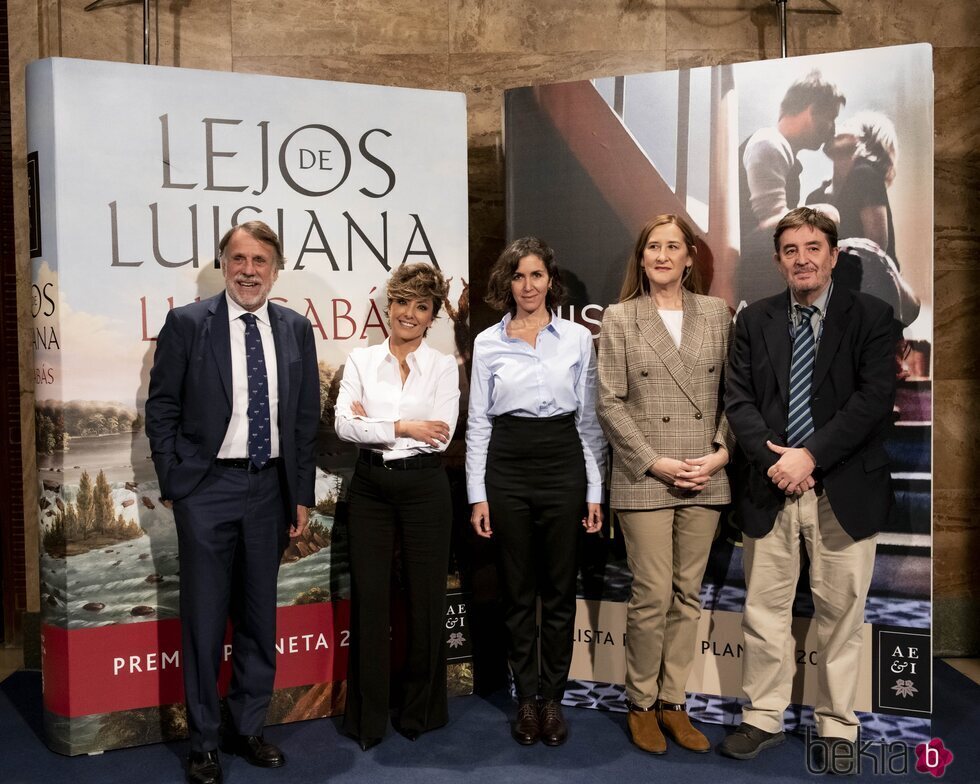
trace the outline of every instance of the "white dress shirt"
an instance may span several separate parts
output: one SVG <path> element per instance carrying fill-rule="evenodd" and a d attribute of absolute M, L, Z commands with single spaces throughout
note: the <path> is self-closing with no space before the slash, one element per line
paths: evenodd
<path fill-rule="evenodd" d="M 682 341 L 683 327 L 683 310 L 670 310 L 657 308 L 658 313 L 664 325 L 676 346 L 679 350 Z"/>
<path fill-rule="evenodd" d="M 225 293 L 228 311 L 232 372 L 232 412 L 223 442 L 217 454 L 217 458 L 245 458 L 249 457 L 248 442 L 248 382 L 246 365 L 245 324 L 241 317 L 248 312 Z M 253 313 L 261 339 L 268 381 L 271 433 L 271 458 L 278 458 L 279 452 L 277 360 L 267 301 Z"/>
<path fill-rule="evenodd" d="M 444 354 L 428 346 L 424 341 L 406 359 L 410 372 L 403 385 L 397 359 L 391 354 L 388 339 L 382 344 L 354 349 L 348 356 L 335 409 L 335 431 L 341 439 L 381 453 L 386 461 L 446 450 L 448 442 L 435 447 L 411 438 L 395 436 L 395 422 L 401 420 L 435 420 L 448 423 L 450 442 L 457 422 L 460 395 L 458 365 L 454 356 Z M 356 401 L 360 402 L 368 416 L 353 415 L 351 405 Z"/>
<path fill-rule="evenodd" d="M 552 314 L 552 321 L 539 332 L 534 348 L 522 339 L 509 337 L 506 330 L 512 316 L 508 313 L 501 321 L 478 335 L 474 344 L 466 444 L 467 497 L 471 504 L 486 501 L 485 477 L 488 446 L 494 417 L 505 414 L 527 417 L 549 417 L 573 413 L 584 455 L 587 480 L 587 503 L 601 503 L 603 470 L 606 444 L 595 410 L 596 384 L 596 358 L 592 335 L 585 327 Z"/>

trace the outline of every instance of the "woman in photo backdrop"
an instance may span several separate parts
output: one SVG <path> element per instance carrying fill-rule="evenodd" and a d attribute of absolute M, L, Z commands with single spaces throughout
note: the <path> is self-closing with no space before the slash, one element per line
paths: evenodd
<path fill-rule="evenodd" d="M 895 244 L 895 234 L 888 190 L 895 178 L 898 158 L 898 142 L 894 125 L 888 117 L 878 112 L 863 111 L 839 123 L 834 139 L 826 145 L 825 152 L 833 163 L 833 177 L 807 197 L 807 203 L 824 202 L 832 204 L 839 212 L 838 236 L 843 240 L 850 238 L 864 238 L 873 242 L 898 265 Z"/>
<path fill-rule="evenodd" d="M 685 687 L 693 661 L 700 610 L 701 584 L 722 506 L 731 500 L 725 468 L 733 443 L 723 411 L 722 385 L 732 327 L 728 305 L 721 299 L 700 295 L 694 232 L 681 216 L 659 215 L 642 228 L 627 266 L 620 302 L 605 309 L 600 338 L 598 416 L 614 451 L 609 504 L 619 518 L 633 580 L 627 616 L 626 691 L 630 706 L 628 724 L 633 742 L 643 750 L 659 755 L 667 752 L 666 736 L 690 751 L 707 752 L 711 744 L 687 717 Z"/>
<path fill-rule="evenodd" d="M 568 732 L 561 706 L 572 655 L 579 525 L 591 534 L 601 529 L 602 480 L 605 444 L 595 413 L 596 366 L 592 335 L 586 328 L 556 316 L 563 290 L 552 250 L 540 240 L 529 237 L 514 241 L 504 250 L 491 271 L 486 302 L 506 314 L 500 322 L 481 333 L 475 340 L 469 402 L 466 467 L 472 526 L 478 535 L 495 541 L 505 622 L 508 630 L 508 657 L 520 705 L 511 733 L 517 742 L 527 746 L 540 740 L 554 747 L 564 742 Z M 540 662 L 536 634 L 536 597 L 541 601 Z"/>
<path fill-rule="evenodd" d="M 408 644 L 402 698 L 394 727 L 411 740 L 448 722 L 446 671 L 445 599 L 452 516 L 450 489 L 441 454 L 450 442 L 457 421 L 459 400 L 458 367 L 455 358 L 430 348 L 424 339 L 449 290 L 441 272 L 426 263 L 405 264 L 393 272 L 387 287 L 389 338 L 380 345 L 354 349 L 347 359 L 336 405 L 335 429 L 340 438 L 361 446 L 349 492 L 349 532 L 351 581 L 351 642 L 344 728 L 366 750 L 379 743 L 386 732 L 389 713 L 391 563 L 396 540 L 399 546 L 408 604 Z"/>
<path fill-rule="evenodd" d="M 892 305 L 896 319 L 903 329 L 914 322 L 920 311 L 920 300 L 901 273 L 897 255 L 895 229 L 888 192 L 897 174 L 898 144 L 894 123 L 885 115 L 875 111 L 862 111 L 838 124 L 836 136 L 824 149 L 833 162 L 833 176 L 807 198 L 807 203 L 828 202 L 839 212 L 839 255 L 833 275 L 836 284 L 871 294 Z"/>

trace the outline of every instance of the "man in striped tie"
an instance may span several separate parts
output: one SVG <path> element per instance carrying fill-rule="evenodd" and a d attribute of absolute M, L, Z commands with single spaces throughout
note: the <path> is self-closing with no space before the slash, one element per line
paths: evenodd
<path fill-rule="evenodd" d="M 884 437 L 891 423 L 896 381 L 892 308 L 880 300 L 833 284 L 832 274 L 837 258 L 837 227 L 826 215 L 808 207 L 788 212 L 774 229 L 775 263 L 788 284 L 787 291 L 752 304 L 738 315 L 726 385 L 726 415 L 738 441 L 734 486 L 737 519 L 742 530 L 747 591 L 743 617 L 743 689 L 750 702 L 743 709 L 741 726 L 720 745 L 719 752 L 737 759 L 752 759 L 762 750 L 783 742 L 782 715 L 789 703 L 796 666 L 794 641 L 791 632 L 792 606 L 800 570 L 800 541 L 807 549 L 817 637 L 818 691 L 814 707 L 817 732 L 834 751 L 828 756 L 842 773 L 853 767 L 859 723 L 853 710 L 861 666 L 863 612 L 873 572 L 877 532 L 885 526 L 894 503 Z"/>
<path fill-rule="evenodd" d="M 301 536 L 308 523 L 308 508 L 315 503 L 315 445 L 319 414 L 319 379 L 313 330 L 307 317 L 267 299 L 284 263 L 280 240 L 266 223 L 251 220 L 227 231 L 218 247 L 225 288 L 215 296 L 171 310 L 157 340 L 146 405 L 146 429 L 164 504 L 173 509 L 179 546 L 183 674 L 190 746 L 186 775 L 189 784 L 221 784 L 222 772 L 218 748 L 223 736 L 217 686 L 227 619 L 232 621 L 232 676 L 227 698 L 229 719 L 222 745 L 254 766 L 276 768 L 285 765 L 285 754 L 262 735 L 273 690 L 276 666 L 277 574 L 288 538 Z"/>

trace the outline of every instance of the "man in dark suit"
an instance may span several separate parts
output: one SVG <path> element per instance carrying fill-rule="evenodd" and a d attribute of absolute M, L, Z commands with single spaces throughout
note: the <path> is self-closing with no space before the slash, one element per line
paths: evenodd
<path fill-rule="evenodd" d="M 883 444 L 895 398 L 894 338 L 892 307 L 873 297 L 832 285 L 832 272 L 837 260 L 837 225 L 825 215 L 807 207 L 789 212 L 775 227 L 776 264 L 789 285 L 787 291 L 750 305 L 738 315 L 726 384 L 726 415 L 738 442 L 733 490 L 743 538 L 747 591 L 743 619 L 743 689 L 750 702 L 743 708 L 742 725 L 719 746 L 721 754 L 745 760 L 783 741 L 782 716 L 788 704 L 795 667 L 791 630 L 792 606 L 800 568 L 800 540 L 804 540 L 810 560 L 810 580 L 818 642 L 818 694 L 814 708 L 817 732 L 830 743 L 848 744 L 837 757 L 852 760 L 859 724 L 853 709 L 861 662 L 863 612 L 874 565 L 876 535 L 889 517 L 893 503 L 888 457 Z"/>
<path fill-rule="evenodd" d="M 183 672 L 191 748 L 186 776 L 192 784 L 215 784 L 223 779 L 218 755 L 220 715 L 217 682 L 227 617 L 232 619 L 232 679 L 227 702 L 233 728 L 229 728 L 226 747 L 256 766 L 279 767 L 286 761 L 281 751 L 262 737 L 274 680 L 278 564 L 289 538 L 303 533 L 314 498 L 316 430 L 319 418 L 319 381 L 313 331 L 307 318 L 266 300 L 284 262 L 279 239 L 265 223 L 252 221 L 231 229 L 218 244 L 226 290 L 217 296 L 171 310 L 158 337 L 145 411 L 146 429 L 164 503 L 173 508 L 179 542 Z"/>

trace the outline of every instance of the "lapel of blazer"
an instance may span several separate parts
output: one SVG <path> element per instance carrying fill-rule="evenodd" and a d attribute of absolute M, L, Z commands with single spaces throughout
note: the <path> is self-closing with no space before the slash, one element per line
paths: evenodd
<path fill-rule="evenodd" d="M 814 366 L 814 371 L 811 383 L 811 389 L 816 390 L 826 375 L 839 347 L 847 320 L 847 315 L 853 304 L 854 299 L 853 294 L 842 286 L 838 286 L 832 291 L 823 323 L 823 327 L 818 346 Z"/>
<path fill-rule="evenodd" d="M 205 337 L 210 344 L 217 367 L 219 376 L 229 409 L 232 405 L 232 378 L 229 323 L 226 296 L 223 292 L 217 296 L 213 298 L 209 308 L 209 316 L 205 327 L 206 333 Z"/>
<path fill-rule="evenodd" d="M 279 306 L 270 302 L 268 311 L 273 334 L 276 354 L 279 409 L 280 415 L 278 420 L 282 421 L 282 413 L 288 405 L 289 385 L 289 365 L 292 355 L 292 350 L 291 334 L 286 323 Z"/>
<path fill-rule="evenodd" d="M 682 392 L 697 406 L 692 381 L 692 370 L 701 346 L 701 335 L 691 334 L 692 327 L 688 323 L 688 310 L 689 298 L 685 296 L 683 303 L 684 311 L 684 326 L 682 332 L 681 352 L 677 349 L 650 296 L 641 296 L 636 299 L 636 324 L 641 335 L 661 359 Z M 688 367 L 682 358 L 682 354 L 689 358 L 693 350 L 693 356 Z M 701 316 L 698 309 L 698 329 L 701 329 Z M 696 303 L 691 309 L 697 309 Z"/>
<path fill-rule="evenodd" d="M 697 297 L 686 289 L 682 289 L 683 305 L 682 338 L 679 352 L 690 383 L 693 372 L 701 352 L 705 329 L 705 320 Z"/>
<path fill-rule="evenodd" d="M 782 295 L 771 298 L 766 311 L 767 319 L 763 327 L 763 333 L 771 364 L 774 369 L 783 404 L 788 406 L 788 390 L 791 355 L 791 344 L 787 311 L 789 294 L 788 290 Z"/>

